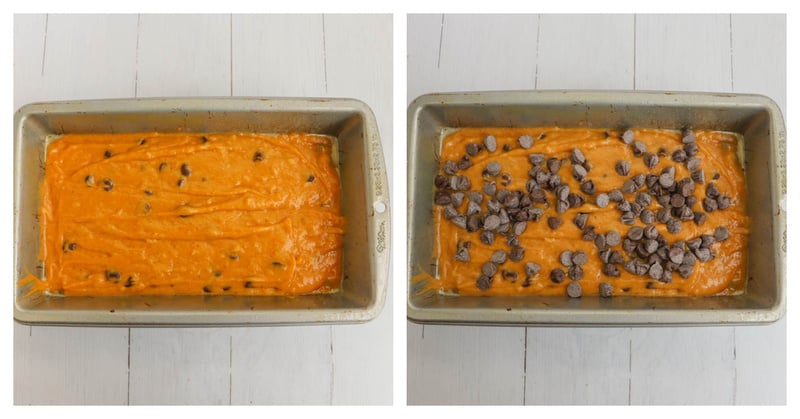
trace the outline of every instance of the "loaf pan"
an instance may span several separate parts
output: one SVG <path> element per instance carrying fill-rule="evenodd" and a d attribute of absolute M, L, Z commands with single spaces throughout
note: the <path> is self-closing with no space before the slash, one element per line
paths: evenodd
<path fill-rule="evenodd" d="M 407 314 L 410 320 L 418 322 L 460 324 L 611 326 L 627 325 L 716 325 L 769 323 L 781 318 L 785 311 L 786 214 L 785 133 L 783 118 L 776 104 L 765 96 L 732 94 L 624 91 L 515 91 L 436 94 L 424 95 L 413 101 L 408 110 L 408 274 Z M 564 296 L 519 296 L 497 297 L 443 295 L 425 288 L 424 274 L 433 276 L 436 261 L 433 255 L 434 234 L 432 217 L 433 179 L 438 170 L 437 157 L 444 132 L 465 127 L 527 127 L 532 126 L 680 129 L 686 127 L 734 132 L 743 136 L 747 195 L 747 210 L 752 222 L 748 245 L 748 282 L 744 294 L 735 296 L 691 297 L 648 297 L 618 296 L 608 299 L 593 297 L 571 299 Z"/>
<path fill-rule="evenodd" d="M 21 323 L 100 325 L 245 325 L 355 323 L 371 320 L 379 314 L 384 304 L 387 285 L 390 235 L 390 219 L 388 186 L 379 133 L 373 113 L 365 103 L 349 99 L 272 98 L 169 98 L 150 99 L 98 100 L 31 104 L 23 107 L 15 114 L 15 251 L 14 282 L 30 273 L 40 276 L 38 207 L 40 183 L 43 177 L 43 164 L 47 142 L 61 134 L 76 133 L 173 132 L 234 132 L 277 133 L 302 132 L 332 136 L 338 140 L 340 172 L 342 187 L 342 214 L 347 221 L 343 243 L 343 280 L 339 291 L 331 294 L 287 297 L 265 296 L 170 296 L 68 297 L 37 294 L 26 296 L 26 287 L 15 285 L 14 317 Z"/>

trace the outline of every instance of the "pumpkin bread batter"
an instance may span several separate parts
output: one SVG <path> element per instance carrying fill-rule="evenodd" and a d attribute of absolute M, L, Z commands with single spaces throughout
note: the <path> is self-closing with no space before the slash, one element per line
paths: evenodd
<path fill-rule="evenodd" d="M 340 213 L 340 184 L 333 154 L 335 143 L 328 137 L 305 134 L 268 135 L 248 134 L 190 134 L 134 133 L 110 134 L 64 135 L 48 145 L 40 212 L 41 242 L 40 257 L 44 262 L 46 280 L 35 280 L 33 290 L 63 295 L 205 294 L 286 295 L 335 292 L 340 286 L 344 220 Z"/>
<path fill-rule="evenodd" d="M 465 295 L 580 295 L 697 296 L 741 294 L 745 285 L 747 236 L 750 222 L 745 210 L 745 181 L 742 166 L 737 155 L 737 136 L 723 132 L 638 129 L 624 131 L 576 128 L 537 127 L 533 128 L 463 128 L 447 136 L 443 142 L 434 193 L 435 255 L 438 261 L 438 277 L 431 285 L 443 292 Z"/>

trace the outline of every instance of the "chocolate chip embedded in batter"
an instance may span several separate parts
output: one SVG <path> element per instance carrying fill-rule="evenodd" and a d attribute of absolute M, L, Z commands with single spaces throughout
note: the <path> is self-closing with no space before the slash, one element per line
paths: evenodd
<path fill-rule="evenodd" d="M 643 229 L 643 237 L 650 240 L 655 240 L 658 238 L 659 234 L 657 227 L 650 225 L 652 226 L 648 226 Z"/>
<path fill-rule="evenodd" d="M 697 226 L 702 226 L 705 222 L 707 218 L 707 217 L 706 213 L 697 211 L 693 212 L 693 220 Z"/>
<path fill-rule="evenodd" d="M 556 204 L 556 211 L 558 214 L 562 214 L 568 210 L 570 206 L 568 202 L 562 200 L 558 200 Z"/>
<path fill-rule="evenodd" d="M 515 209 L 519 207 L 519 205 L 520 201 L 518 195 L 515 193 L 511 193 L 513 194 L 508 194 L 502 201 L 503 204 L 506 208 L 511 209 Z"/>
<path fill-rule="evenodd" d="M 588 255 L 584 252 L 579 250 L 572 253 L 572 263 L 578 265 L 582 265 L 588 262 Z"/>
<path fill-rule="evenodd" d="M 596 237 L 596 234 L 594 230 L 595 226 L 586 226 L 582 231 L 582 240 L 586 241 L 593 242 Z"/>
<path fill-rule="evenodd" d="M 454 192 L 449 195 L 451 203 L 452 203 L 454 207 L 460 207 L 464 201 L 465 195 L 463 192 Z"/>
<path fill-rule="evenodd" d="M 470 254 L 468 248 L 463 246 L 459 248 L 458 249 L 454 257 L 457 261 L 464 262 L 470 262 L 471 260 Z"/>
<path fill-rule="evenodd" d="M 103 190 L 107 192 L 109 192 L 114 189 L 114 184 L 112 180 L 108 178 L 104 178 L 102 182 L 103 184 Z"/>
<path fill-rule="evenodd" d="M 645 164 L 648 168 L 653 169 L 658 163 L 659 159 L 657 155 L 652 153 L 645 153 L 644 157 L 643 159 Z"/>
<path fill-rule="evenodd" d="M 309 183 L 313 182 L 315 180 L 315 176 L 313 174 L 309 174 L 307 178 L 306 177 L 306 182 Z"/>
<path fill-rule="evenodd" d="M 621 190 L 624 194 L 629 194 L 634 193 L 637 189 L 635 184 L 633 180 L 629 179 L 624 182 L 622 187 Z"/>
<path fill-rule="evenodd" d="M 622 176 L 626 176 L 629 174 L 630 170 L 631 167 L 629 162 L 627 161 L 624 160 L 617 162 L 615 166 L 615 169 L 618 174 Z"/>
<path fill-rule="evenodd" d="M 479 204 L 478 204 L 473 201 L 469 201 L 468 205 L 467 214 L 466 214 L 468 217 L 474 215 L 478 214 L 481 212 L 481 208 Z"/>
<path fill-rule="evenodd" d="M 696 155 L 699 151 L 699 148 L 696 143 L 688 143 L 683 146 L 683 149 L 688 157 L 692 157 Z"/>
<path fill-rule="evenodd" d="M 528 149 L 532 147 L 534 143 L 534 142 L 533 138 L 529 135 L 523 135 L 518 138 L 518 142 L 520 146 L 524 149 Z"/>
<path fill-rule="evenodd" d="M 633 152 L 634 156 L 639 157 L 643 155 L 647 150 L 646 146 L 643 142 L 639 141 L 635 141 L 633 145 Z"/>
<path fill-rule="evenodd" d="M 720 178 L 720 174 L 719 172 L 715 172 L 712 177 L 712 180 L 718 180 Z"/>
<path fill-rule="evenodd" d="M 678 217 L 683 221 L 687 221 L 694 220 L 694 213 L 689 206 L 684 206 L 678 209 L 679 211 Z"/>
<path fill-rule="evenodd" d="M 461 160 L 457 161 L 457 166 L 458 170 L 462 171 L 467 169 L 471 167 L 473 165 L 468 155 L 464 155 Z"/>
<path fill-rule="evenodd" d="M 93 176 L 90 174 L 91 175 L 87 175 L 84 180 L 85 184 L 90 187 L 94 185 L 95 184 L 95 180 Z"/>
<path fill-rule="evenodd" d="M 667 231 L 673 234 L 675 234 L 681 231 L 682 225 L 683 224 L 679 221 L 681 220 L 673 219 L 672 219 L 667 222 Z"/>
<path fill-rule="evenodd" d="M 561 163 L 560 159 L 556 158 L 549 158 L 546 163 L 548 169 L 551 173 L 555 173 L 559 171 L 561 167 Z"/>
<path fill-rule="evenodd" d="M 133 286 L 134 284 L 133 278 L 130 275 L 126 280 L 126 281 L 124 285 L 125 288 L 129 288 Z"/>
<path fill-rule="evenodd" d="M 510 174 L 508 173 L 503 173 L 501 176 L 501 180 L 500 184 L 503 186 L 509 186 L 511 182 L 512 179 Z"/>
<path fill-rule="evenodd" d="M 603 274 L 607 276 L 614 277 L 618 277 L 620 276 L 620 272 L 618 268 L 615 264 L 611 263 L 606 263 L 603 268 Z"/>
<path fill-rule="evenodd" d="M 685 251 L 677 247 L 673 247 L 669 249 L 668 254 L 669 258 L 673 263 L 680 264 L 683 262 L 684 256 Z"/>
<path fill-rule="evenodd" d="M 550 277 L 551 281 L 557 284 L 561 283 L 565 280 L 566 274 L 563 270 L 559 268 L 554 268 L 550 273 Z"/>
<path fill-rule="evenodd" d="M 504 152 L 507 152 L 512 150 L 512 145 L 507 143 L 508 144 L 504 144 L 502 148 Z"/>
<path fill-rule="evenodd" d="M 718 209 L 718 205 L 716 200 L 712 198 L 704 198 L 702 202 L 703 208 L 706 212 L 712 212 Z"/>
<path fill-rule="evenodd" d="M 664 208 L 662 208 L 657 211 L 656 216 L 656 220 L 660 223 L 665 224 L 669 221 L 671 217 L 668 209 Z M 668 198 L 668 195 L 664 195 L 667 196 Z"/>
<path fill-rule="evenodd" d="M 585 199 L 584 197 L 575 193 L 570 193 L 568 196 L 567 201 L 569 204 L 570 208 L 575 208 L 579 207 L 585 203 Z"/>
<path fill-rule="evenodd" d="M 525 221 L 520 221 L 513 224 L 513 230 L 514 234 L 518 236 L 523 234 L 526 230 L 527 224 Z"/>
<path fill-rule="evenodd" d="M 606 244 L 609 246 L 615 246 L 621 243 L 621 235 L 617 232 L 612 230 L 608 232 L 605 236 Z"/>
<path fill-rule="evenodd" d="M 495 237 L 494 233 L 492 231 L 484 230 L 483 230 L 480 235 L 480 242 L 486 245 L 491 245 L 494 243 Z"/>
<path fill-rule="evenodd" d="M 687 197 L 691 196 L 695 190 L 695 186 L 690 178 L 685 178 L 680 181 L 678 188 L 678 191 L 682 196 Z"/>
<path fill-rule="evenodd" d="M 180 171 L 182 175 L 187 177 L 192 175 L 192 171 L 190 167 L 187 163 L 183 163 L 180 168 Z"/>
<path fill-rule="evenodd" d="M 701 242 L 701 247 L 709 247 L 716 242 L 716 240 L 714 236 L 706 234 L 704 234 L 700 236 Z"/>
<path fill-rule="evenodd" d="M 556 174 L 551 174 L 548 180 L 547 185 L 548 188 L 553 189 L 559 185 L 563 183 L 562 182 L 560 175 Z"/>
<path fill-rule="evenodd" d="M 447 192 L 439 190 L 441 191 L 435 191 L 434 203 L 437 205 L 447 205 L 451 203 L 452 201 L 450 196 Z"/>
<path fill-rule="evenodd" d="M 588 195 L 593 195 L 597 191 L 594 183 L 592 180 L 588 180 L 584 182 L 582 182 L 580 187 L 582 192 Z"/>
<path fill-rule="evenodd" d="M 580 149 L 576 148 L 572 150 L 570 157 L 572 163 L 575 164 L 579 164 L 583 165 L 586 161 L 586 159 L 583 153 Z"/>
<path fill-rule="evenodd" d="M 470 189 L 471 189 L 471 183 L 470 178 L 464 175 L 458 175 L 460 176 L 454 176 L 454 178 L 458 180 L 456 180 L 456 187 L 452 189 L 466 191 Z M 451 179 L 451 183 L 452 185 L 452 181 Z"/>
<path fill-rule="evenodd" d="M 480 275 L 476 282 L 476 286 L 477 286 L 479 290 L 484 291 L 488 290 L 491 286 L 492 282 L 491 278 L 484 275 Z"/>
<path fill-rule="evenodd" d="M 474 232 L 479 230 L 481 226 L 481 220 L 480 216 L 476 214 L 470 215 L 468 216 L 466 230 L 469 232 Z M 474 205 L 472 202 L 469 204 Z"/>
<path fill-rule="evenodd" d="M 484 145 L 486 149 L 490 152 L 495 152 L 497 148 L 497 143 L 496 139 L 493 135 L 489 135 L 484 138 Z"/>
<path fill-rule="evenodd" d="M 690 277 L 693 272 L 693 267 L 689 265 L 680 265 L 677 270 L 677 271 L 682 278 L 687 279 Z"/>
<path fill-rule="evenodd" d="M 106 279 L 112 281 L 116 282 L 120 280 L 121 277 L 119 272 L 117 271 L 111 270 L 107 270 L 105 273 Z"/>
<path fill-rule="evenodd" d="M 177 183 L 176 183 L 179 188 L 184 186 L 183 185 L 185 184 L 186 180 L 186 178 L 183 178 L 183 177 L 179 179 Z"/>
<path fill-rule="evenodd" d="M 608 263 L 616 264 L 620 264 L 624 263 L 624 259 L 622 255 L 619 251 L 615 250 L 612 250 L 610 254 Z"/>
<path fill-rule="evenodd" d="M 601 297 L 604 298 L 610 298 L 613 294 L 613 286 L 610 284 L 606 282 L 601 282 L 599 285 L 599 292 Z M 615 265 L 610 265 L 612 266 L 616 269 Z M 618 270 L 617 273 L 618 275 Z"/>
<path fill-rule="evenodd" d="M 466 147 L 466 151 L 470 156 L 474 156 L 481 152 L 483 148 L 483 146 L 482 145 L 473 143 L 469 143 Z"/>
<path fill-rule="evenodd" d="M 727 228 L 723 226 L 718 226 L 715 230 L 713 235 L 716 241 L 724 241 L 728 239 L 729 237 L 729 233 Z"/>
<path fill-rule="evenodd" d="M 487 211 L 491 214 L 498 214 L 501 209 L 501 205 L 499 201 L 496 199 L 490 199 L 487 203 Z"/>
<path fill-rule="evenodd" d="M 568 270 L 568 275 L 572 281 L 578 281 L 582 279 L 584 273 L 583 268 L 579 265 L 573 264 Z"/>
<path fill-rule="evenodd" d="M 500 223 L 500 219 L 498 215 L 490 214 L 485 218 L 483 228 L 486 230 L 491 231 L 495 230 L 499 227 Z"/>
<path fill-rule="evenodd" d="M 456 162 L 451 160 L 447 160 L 443 165 L 443 169 L 444 173 L 451 176 L 455 175 L 458 171 L 458 166 Z"/>
<path fill-rule="evenodd" d="M 659 176 L 654 174 L 647 174 L 646 176 L 646 180 L 645 184 L 649 189 L 653 189 L 657 185 L 659 180 Z"/>
<path fill-rule="evenodd" d="M 715 199 L 721 195 L 715 183 L 712 182 L 707 185 L 706 190 L 706 196 L 710 198 Z"/>
<path fill-rule="evenodd" d="M 512 283 L 516 282 L 516 281 L 518 277 L 518 273 L 515 271 L 507 270 L 503 270 L 502 275 L 504 280 L 512 282 Z"/>
<path fill-rule="evenodd" d="M 545 162 L 546 156 L 543 154 L 537 153 L 533 153 L 535 154 L 530 154 L 529 153 L 528 158 L 531 164 L 535 167 L 540 167 Z"/>
<path fill-rule="evenodd" d="M 704 171 L 701 169 L 694 171 L 691 174 L 691 179 L 695 182 L 699 184 L 704 184 L 705 182 L 705 178 Z"/>
<path fill-rule="evenodd" d="M 588 214 L 586 213 L 579 213 L 574 217 L 573 221 L 576 226 L 580 229 L 582 230 L 585 228 L 587 220 L 588 220 Z"/>
<path fill-rule="evenodd" d="M 622 139 L 625 144 L 629 144 L 633 143 L 634 139 L 634 133 L 630 130 L 626 130 L 622 135 Z"/>
<path fill-rule="evenodd" d="M 524 267 L 526 275 L 528 278 L 532 277 L 536 275 L 540 272 L 541 268 L 542 267 L 538 264 L 534 262 L 526 262 L 525 266 Z"/>
<path fill-rule="evenodd" d="M 571 282 L 567 287 L 567 295 L 571 298 L 580 298 L 582 294 L 582 290 L 581 286 L 579 282 Z"/>
<path fill-rule="evenodd" d="M 672 208 L 678 208 L 682 207 L 685 203 L 685 199 L 683 195 L 676 193 L 671 196 L 670 200 L 670 204 Z"/>
<path fill-rule="evenodd" d="M 73 242 L 65 242 L 62 246 L 62 251 L 66 253 L 77 250 L 77 244 Z"/>
<path fill-rule="evenodd" d="M 443 215 L 446 220 L 450 220 L 459 215 L 458 211 L 452 206 L 454 205 L 448 205 L 444 207 Z"/>
<path fill-rule="evenodd" d="M 109 158 L 113 156 L 113 152 L 110 150 L 106 150 L 104 153 L 104 157 L 107 158 Z"/>
<path fill-rule="evenodd" d="M 605 249 L 607 244 L 605 235 L 601 234 L 596 234 L 595 238 L 594 243 L 598 250 L 602 250 Z"/>
<path fill-rule="evenodd" d="M 689 130 L 684 130 L 683 135 L 682 142 L 685 143 L 683 144 L 694 143 L 696 139 L 696 136 L 693 131 Z"/>
<path fill-rule="evenodd" d="M 550 229 L 555 230 L 559 228 L 562 224 L 563 222 L 561 218 L 557 217 L 548 217 L 547 223 Z"/>
<path fill-rule="evenodd" d="M 497 186 L 495 181 L 491 181 L 489 182 L 484 184 L 482 188 L 483 192 L 487 195 L 492 196 L 496 194 L 497 190 Z"/>
<path fill-rule="evenodd" d="M 600 208 L 605 208 L 609 203 L 609 197 L 608 195 L 604 193 L 599 193 L 595 199 L 595 201 L 596 205 Z"/>
<path fill-rule="evenodd" d="M 622 200 L 616 205 L 616 209 L 621 212 L 628 212 L 632 210 L 630 202 L 626 200 Z"/>
<path fill-rule="evenodd" d="M 586 177 L 588 172 L 587 171 L 584 166 L 583 166 L 579 164 L 575 164 L 573 167 L 573 176 L 576 180 L 581 181 Z"/>
<path fill-rule="evenodd" d="M 647 209 L 643 209 L 640 215 L 640 219 L 643 223 L 647 224 L 651 224 L 655 222 L 655 216 L 654 214 L 651 210 Z"/>
<path fill-rule="evenodd" d="M 660 263 L 656 262 L 649 267 L 648 274 L 652 279 L 654 279 L 658 280 L 662 278 L 664 270 Z"/>
<path fill-rule="evenodd" d="M 703 247 L 701 247 L 694 251 L 695 254 L 697 258 L 700 262 L 706 262 L 712 259 L 710 249 Z"/>
<path fill-rule="evenodd" d="M 434 180 L 434 184 L 435 188 L 440 189 L 444 189 L 448 187 L 450 182 L 448 177 L 447 179 L 447 177 L 443 175 L 437 174 Z"/>
<path fill-rule="evenodd" d="M 489 277 L 492 277 L 497 273 L 498 269 L 496 265 L 491 262 L 487 262 L 482 265 L 481 270 L 482 274 Z"/>
<path fill-rule="evenodd" d="M 627 237 L 632 240 L 636 241 L 641 240 L 644 234 L 644 230 L 640 227 L 637 226 L 630 228 L 627 234 Z"/>
<path fill-rule="evenodd" d="M 698 169 L 701 163 L 701 159 L 697 157 L 692 157 L 686 162 L 686 166 L 689 171 L 694 171 Z"/>
<path fill-rule="evenodd" d="M 558 200 L 566 201 L 570 192 L 570 187 L 566 184 L 562 184 L 558 186 L 557 186 L 554 191 L 555 195 Z"/>

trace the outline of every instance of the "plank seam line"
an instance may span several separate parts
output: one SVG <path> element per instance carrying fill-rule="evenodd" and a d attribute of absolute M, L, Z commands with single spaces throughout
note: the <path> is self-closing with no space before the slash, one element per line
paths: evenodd
<path fill-rule="evenodd" d="M 130 374 L 131 370 L 130 366 L 131 354 L 131 329 L 129 326 L 128 331 L 128 345 L 127 376 L 127 397 L 126 404 L 130 406 Z"/>
<path fill-rule="evenodd" d="M 330 334 L 330 349 L 331 361 L 330 384 L 330 394 L 329 405 L 333 405 L 334 395 L 334 385 L 335 379 L 334 381 L 335 371 L 334 353 L 333 330 L 333 326 L 329 326 Z"/>
<path fill-rule="evenodd" d="M 441 60 L 442 44 L 444 25 L 444 20 L 445 16 L 443 13 L 441 17 L 440 30 L 440 35 L 438 52 L 437 63 L 437 69 L 441 68 L 440 67 Z"/>
<path fill-rule="evenodd" d="M 732 405 L 736 405 L 738 386 L 737 387 L 738 379 L 738 368 L 736 348 L 736 327 L 733 327 L 733 359 L 734 367 L 733 384 Z"/>
<path fill-rule="evenodd" d="M 139 68 L 138 63 L 139 53 L 140 31 L 140 26 L 141 14 L 137 14 L 137 37 L 136 42 L 135 65 L 135 80 L 134 93 L 134 97 L 138 97 L 138 70 Z"/>
<path fill-rule="evenodd" d="M 628 404 L 630 407 L 631 403 L 632 378 L 632 337 L 629 337 L 629 372 L 628 399 Z M 632 331 L 633 330 L 629 329 L 629 336 Z"/>
<path fill-rule="evenodd" d="M 41 76 L 43 77 L 44 73 L 45 63 L 46 52 L 47 40 L 47 35 L 49 23 L 49 14 L 46 14 L 45 26 L 44 31 L 43 48 L 42 57 Z"/>
<path fill-rule="evenodd" d="M 534 86 L 534 90 L 538 88 L 538 75 L 539 59 L 538 61 L 539 53 L 540 36 L 541 20 L 541 13 L 537 17 L 537 28 L 535 62 Z"/>
<path fill-rule="evenodd" d="M 527 383 L 527 355 L 528 331 L 528 327 L 525 327 L 524 336 L 524 340 L 523 363 L 523 406 L 526 405 L 526 397 L 527 393 L 526 389 Z"/>
<path fill-rule="evenodd" d="M 327 65 L 326 37 L 325 20 L 325 14 L 322 14 L 322 31 L 323 53 L 323 58 L 324 80 L 324 89 L 326 95 L 328 92 Z"/>

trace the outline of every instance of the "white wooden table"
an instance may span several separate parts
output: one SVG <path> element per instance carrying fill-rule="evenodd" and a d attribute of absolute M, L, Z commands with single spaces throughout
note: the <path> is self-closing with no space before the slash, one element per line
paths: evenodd
<path fill-rule="evenodd" d="M 782 320 L 768 326 L 673 328 L 517 328 L 408 325 L 408 404 L 786 404 L 786 321 Z M 504 16 L 409 15 L 408 20 L 408 102 L 426 92 L 519 89 L 621 89 L 711 91 L 766 94 L 786 110 L 786 21 L 784 16 L 750 16 L 706 15 L 702 16 L 602 15 L 588 16 L 526 15 Z"/>
<path fill-rule="evenodd" d="M 388 15 L 241 16 L 221 15 L 182 16 L 124 15 L 104 16 L 18 15 L 14 21 L 14 109 L 32 101 L 129 97 L 176 96 L 312 96 L 353 97 L 367 102 L 377 117 L 390 179 L 392 156 L 392 17 Z M 392 400 L 392 287 L 380 317 L 368 324 L 339 326 L 227 328 L 107 328 L 14 326 L 14 404 L 390 404 Z"/>

